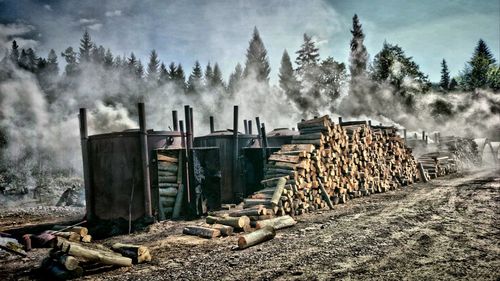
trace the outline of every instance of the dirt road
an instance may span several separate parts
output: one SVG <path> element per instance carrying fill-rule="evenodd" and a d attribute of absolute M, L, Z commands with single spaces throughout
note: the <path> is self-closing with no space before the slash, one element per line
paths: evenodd
<path fill-rule="evenodd" d="M 425 184 L 417 184 L 404 189 L 353 200 L 344 205 L 339 205 L 333 210 L 319 212 L 296 217 L 299 222 L 295 227 L 279 231 L 275 239 L 242 251 L 234 250 L 236 237 L 208 240 L 180 235 L 183 223 L 163 222 L 151 226 L 148 232 L 127 236 L 114 237 L 101 242 L 108 244 L 116 241 L 142 243 L 150 246 L 154 255 L 152 263 L 123 268 L 84 277 L 85 280 L 322 280 L 338 279 L 359 280 L 454 280 L 458 279 L 481 280 L 498 280 L 500 276 L 500 175 L 498 171 L 472 172 L 441 178 Z"/>

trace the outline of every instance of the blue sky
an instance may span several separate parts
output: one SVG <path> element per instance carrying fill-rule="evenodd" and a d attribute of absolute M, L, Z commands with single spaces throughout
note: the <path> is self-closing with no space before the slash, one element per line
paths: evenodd
<path fill-rule="evenodd" d="M 275 82 L 282 52 L 285 48 L 293 54 L 301 45 L 303 32 L 313 35 L 319 46 L 321 58 L 332 56 L 337 60 L 348 62 L 351 21 L 354 12 L 359 15 L 366 37 L 365 43 L 371 58 L 380 50 L 384 40 L 400 45 L 421 67 L 434 82 L 439 80 L 440 62 L 444 57 L 447 61 L 452 75 L 456 75 L 470 57 L 479 37 L 486 41 L 498 61 L 500 57 L 500 0 L 480 1 L 451 0 L 445 1 L 360 0 L 264 1 L 200 1 L 101 1 L 97 0 L 81 1 L 72 0 L 64 1 L 0 0 L 0 38 L 5 46 L 7 41 L 17 38 L 24 46 L 35 46 L 39 54 L 45 56 L 52 47 L 59 53 L 69 46 L 78 47 L 83 29 L 88 29 L 95 42 L 110 48 L 114 54 L 129 55 L 132 50 L 145 62 L 151 49 L 157 49 L 161 60 L 167 64 L 172 61 L 181 62 L 188 73 L 197 58 L 204 66 L 209 61 L 219 63 L 226 79 L 238 61 L 244 64 L 246 48 L 254 26 L 258 28 L 268 51 L 272 68 L 271 81 Z"/>

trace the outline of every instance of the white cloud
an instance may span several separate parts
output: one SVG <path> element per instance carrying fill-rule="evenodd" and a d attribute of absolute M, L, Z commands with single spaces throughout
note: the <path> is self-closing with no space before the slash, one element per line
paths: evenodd
<path fill-rule="evenodd" d="M 89 18 L 81 18 L 79 21 L 80 24 L 93 24 L 97 22 L 97 19 L 93 18 L 87 19 Z"/>
<path fill-rule="evenodd" d="M 46 4 L 43 6 L 46 10 L 51 11 L 52 11 L 52 7 L 48 4 Z"/>
<path fill-rule="evenodd" d="M 89 25 L 88 24 L 87 28 L 95 31 L 99 31 L 102 27 L 102 24 L 100 23 L 97 23 Z"/>
<path fill-rule="evenodd" d="M 106 17 L 108 17 L 121 16 L 122 15 L 122 11 L 120 10 L 115 10 L 113 11 L 107 11 L 105 14 Z"/>
<path fill-rule="evenodd" d="M 14 24 L 0 24 L 0 55 L 2 55 L 5 50 L 10 48 L 11 44 L 12 44 L 12 40 L 16 40 L 19 46 L 23 48 L 33 48 L 38 46 L 39 42 L 35 40 L 31 39 L 23 38 L 26 34 L 36 29 L 31 25 L 22 24 L 18 23 Z"/>

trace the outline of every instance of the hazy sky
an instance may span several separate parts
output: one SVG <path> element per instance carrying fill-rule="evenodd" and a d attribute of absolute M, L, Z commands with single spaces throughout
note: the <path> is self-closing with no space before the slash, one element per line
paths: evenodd
<path fill-rule="evenodd" d="M 132 50 L 146 63 L 148 54 L 152 48 L 158 51 L 161 60 L 167 64 L 172 61 L 182 63 L 187 74 L 197 58 L 204 66 L 208 61 L 219 63 L 226 78 L 238 62 L 244 63 L 246 50 L 254 25 L 259 29 L 270 58 L 272 71 L 270 80 L 275 81 L 282 53 L 285 48 L 292 54 L 300 47 L 304 31 L 313 35 L 319 46 L 321 57 L 333 56 L 337 60 L 348 62 L 350 31 L 353 13 L 358 13 L 366 36 L 365 43 L 371 58 L 381 49 L 384 40 L 402 46 L 408 56 L 412 56 L 433 81 L 439 81 L 440 62 L 444 57 L 448 62 L 452 75 L 456 75 L 470 57 L 479 38 L 484 38 L 498 61 L 500 57 L 500 0 L 479 0 L 475 1 L 455 0 L 442 1 L 432 0 L 407 1 L 393 0 L 375 0 L 287 1 L 281 0 L 263 1 L 195 1 L 108 1 L 98 0 L 80 1 L 74 0 L 62 1 L 0 0 L 0 43 L 17 38 L 22 46 L 35 46 L 39 54 L 45 56 L 52 47 L 59 53 L 69 46 L 77 48 L 84 29 L 88 29 L 95 43 L 111 48 L 114 54 L 129 55 Z"/>

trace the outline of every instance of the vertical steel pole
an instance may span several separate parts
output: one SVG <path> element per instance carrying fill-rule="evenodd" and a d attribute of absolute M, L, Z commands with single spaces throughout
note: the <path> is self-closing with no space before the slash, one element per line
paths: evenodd
<path fill-rule="evenodd" d="M 178 112 L 175 110 L 173 110 L 172 113 L 173 127 L 173 131 L 178 131 Z"/>
<path fill-rule="evenodd" d="M 80 131 L 81 145 L 83 165 L 83 171 L 85 195 L 86 207 L 87 219 L 91 221 L 94 217 L 94 199 L 93 188 L 91 184 L 90 175 L 89 151 L 88 150 L 88 140 L 87 113 L 86 108 L 80 108 L 79 113 L 79 121 Z"/>
<path fill-rule="evenodd" d="M 212 116 L 210 116 L 210 133 L 214 133 L 215 130 L 214 125 L 214 117 Z"/>
<path fill-rule="evenodd" d="M 149 153 L 147 139 L 146 119 L 145 112 L 145 108 L 144 103 L 138 103 L 139 124 L 140 128 L 140 145 L 142 160 L 143 181 L 144 203 L 145 215 L 149 217 L 153 216 L 152 215 L 151 196 L 150 184 L 149 167 Z"/>

